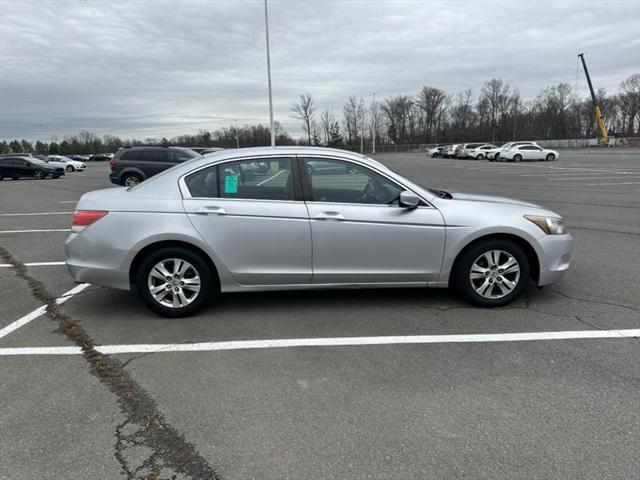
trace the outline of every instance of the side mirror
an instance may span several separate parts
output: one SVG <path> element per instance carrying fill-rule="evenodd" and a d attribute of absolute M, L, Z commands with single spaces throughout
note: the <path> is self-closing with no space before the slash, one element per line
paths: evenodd
<path fill-rule="evenodd" d="M 406 190 L 400 193 L 399 204 L 402 208 L 413 209 L 418 207 L 420 203 L 420 199 L 417 195 L 410 191 Z"/>

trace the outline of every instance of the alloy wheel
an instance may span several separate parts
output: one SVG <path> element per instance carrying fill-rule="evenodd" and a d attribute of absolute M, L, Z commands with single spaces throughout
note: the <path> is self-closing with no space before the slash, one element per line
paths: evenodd
<path fill-rule="evenodd" d="M 520 279 L 520 265 L 514 256 L 503 250 L 490 250 L 479 256 L 472 264 L 469 275 L 469 279 L 473 288 L 480 296 L 490 299 L 500 299 L 510 294 L 516 287 Z"/>
<path fill-rule="evenodd" d="M 38 180 L 39 180 L 45 177 L 42 171 L 40 170 L 36 170 L 34 174 L 34 178 Z"/>
<path fill-rule="evenodd" d="M 140 179 L 136 176 L 134 175 L 130 175 L 125 178 L 125 183 L 124 181 L 125 186 L 129 187 L 137 185 L 140 183 Z"/>
<path fill-rule="evenodd" d="M 150 293 L 154 300 L 161 305 L 171 308 L 182 308 L 190 304 L 196 299 L 200 292 L 201 288 L 201 281 L 199 273 L 193 265 L 185 260 L 177 258 L 168 258 L 160 261 L 150 270 L 147 281 L 147 285 Z"/>

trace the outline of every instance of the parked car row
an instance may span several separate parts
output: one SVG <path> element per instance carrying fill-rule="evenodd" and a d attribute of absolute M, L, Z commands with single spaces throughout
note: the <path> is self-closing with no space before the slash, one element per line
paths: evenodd
<path fill-rule="evenodd" d="M 55 164 L 51 164 L 39 158 L 25 154 L 20 154 L 16 155 L 0 155 L 0 181 L 9 178 L 16 180 L 20 178 L 33 178 L 37 180 L 43 179 L 48 177 L 56 179 L 65 174 L 65 168 Z"/>
<path fill-rule="evenodd" d="M 495 161 L 508 161 L 519 162 L 523 160 L 554 161 L 559 157 L 559 153 L 554 150 L 546 149 L 531 141 L 520 141 L 518 142 L 509 142 L 501 146 L 496 146 L 492 144 L 474 143 L 438 145 L 428 150 L 427 154 L 432 157 L 484 160 Z"/>

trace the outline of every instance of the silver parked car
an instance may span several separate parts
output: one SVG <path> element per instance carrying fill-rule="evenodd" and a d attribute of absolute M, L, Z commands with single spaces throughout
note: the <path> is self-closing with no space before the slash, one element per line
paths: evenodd
<path fill-rule="evenodd" d="M 162 315 L 176 317 L 192 314 L 220 292 L 232 292 L 344 287 L 454 287 L 471 303 L 491 307 L 505 305 L 520 296 L 530 279 L 540 286 L 558 281 L 568 268 L 573 242 L 559 215 L 535 204 L 504 198 L 431 190 L 412 182 L 374 160 L 356 153 L 311 147 L 265 147 L 225 151 L 184 162 L 130 188 L 118 187 L 86 193 L 79 201 L 65 247 L 67 268 L 75 281 L 135 291 L 149 308 Z"/>

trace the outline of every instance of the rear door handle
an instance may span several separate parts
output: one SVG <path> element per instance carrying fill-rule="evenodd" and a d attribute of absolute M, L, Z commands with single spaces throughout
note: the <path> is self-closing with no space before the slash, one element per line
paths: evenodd
<path fill-rule="evenodd" d="M 228 213 L 227 212 L 224 208 L 216 206 L 205 206 L 197 209 L 195 213 L 205 215 L 211 214 L 220 215 L 225 215 Z"/>
<path fill-rule="evenodd" d="M 345 219 L 345 217 L 341 214 L 337 212 L 329 211 L 325 211 L 327 212 L 321 212 L 315 215 L 313 219 L 322 220 L 327 220 L 340 221 Z"/>

